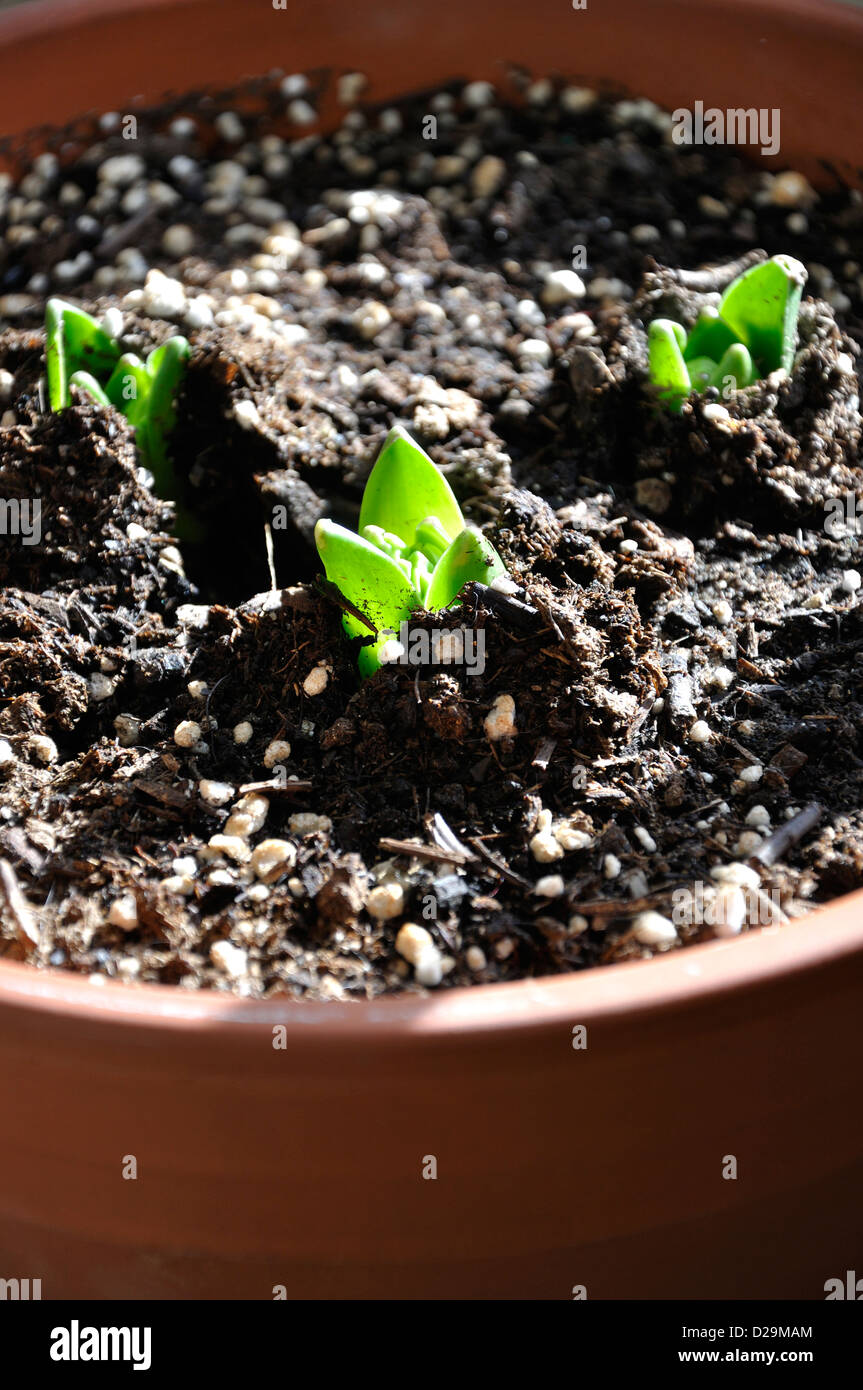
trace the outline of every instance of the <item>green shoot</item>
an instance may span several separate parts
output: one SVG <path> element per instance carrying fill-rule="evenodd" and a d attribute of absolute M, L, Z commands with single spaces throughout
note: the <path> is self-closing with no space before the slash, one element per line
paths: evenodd
<path fill-rule="evenodd" d="M 682 400 L 691 393 L 692 386 L 688 370 L 682 353 L 680 339 L 682 334 L 685 343 L 685 332 L 681 326 L 670 320 L 659 319 L 652 322 L 649 327 L 648 342 L 650 376 L 660 398 L 674 410 L 679 410 Z"/>
<path fill-rule="evenodd" d="M 53 411 L 60 411 L 71 403 L 69 387 L 72 375 L 80 370 L 98 379 L 111 372 L 119 356 L 119 348 L 94 319 L 81 310 L 58 299 L 50 299 L 46 307 L 46 361 L 50 406 Z"/>
<path fill-rule="evenodd" d="M 366 484 L 359 517 L 359 535 L 326 519 L 316 523 L 315 541 L 328 578 L 348 602 L 366 616 L 368 626 L 346 611 L 342 622 L 348 637 L 367 637 L 373 628 L 375 641 L 360 648 L 359 667 L 364 677 L 378 669 L 383 646 L 414 610 L 440 611 L 455 605 L 461 589 L 470 581 L 490 582 L 506 569 L 491 543 L 466 523 L 450 487 L 431 459 L 402 428 L 391 430 Z"/>
<path fill-rule="evenodd" d="M 778 255 L 747 270 L 727 287 L 718 306 L 703 309 L 688 336 L 682 326 L 669 319 L 654 320 L 648 331 L 649 376 L 660 400 L 677 412 L 687 394 L 717 387 L 725 397 L 780 368 L 791 372 L 797 341 L 797 321 L 806 272 L 801 263 L 786 255 Z"/>
<path fill-rule="evenodd" d="M 751 268 L 733 282 L 725 292 L 719 306 L 719 314 L 749 350 L 764 376 L 780 368 L 790 372 L 795 351 L 797 323 L 800 301 L 807 274 L 801 263 L 788 255 L 780 255 Z"/>
<path fill-rule="evenodd" d="M 118 408 L 136 431 L 136 439 L 143 458 L 153 474 L 157 494 L 172 498 L 176 496 L 176 487 L 167 449 L 167 439 L 175 422 L 175 399 L 191 349 L 185 338 L 176 335 L 150 353 L 145 364 L 133 354 L 121 354 L 120 347 L 91 316 L 75 306 L 54 297 L 46 305 L 46 364 L 50 409 L 60 411 L 71 405 L 71 386 L 89 395 L 103 408 Z"/>

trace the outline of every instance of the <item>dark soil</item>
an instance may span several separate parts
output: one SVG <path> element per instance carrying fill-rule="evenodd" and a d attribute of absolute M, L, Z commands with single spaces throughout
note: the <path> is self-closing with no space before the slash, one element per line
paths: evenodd
<path fill-rule="evenodd" d="M 716 934 L 696 903 L 717 886 L 710 870 L 738 860 L 758 869 L 763 896 L 747 895 L 748 928 L 777 923 L 863 884 L 863 606 L 852 576 L 861 562 L 857 527 L 826 525 L 837 498 L 853 510 L 863 493 L 857 365 L 862 331 L 863 199 L 839 187 L 789 208 L 766 176 L 733 150 L 677 148 L 655 107 L 605 98 L 574 113 L 557 96 L 521 105 L 518 75 L 498 101 L 475 108 L 453 92 L 406 100 L 399 115 L 355 108 L 333 140 L 286 128 L 278 83 L 138 113 L 134 142 L 110 118 L 12 147 L 18 183 L 3 191 L 0 368 L 10 374 L 0 431 L 0 499 L 41 499 L 40 540 L 0 533 L 0 734 L 13 755 L 0 769 L 0 953 L 91 975 L 333 999 L 420 988 L 393 943 L 405 921 L 424 926 L 444 957 L 442 987 L 577 969 L 650 952 L 645 912 L 674 918 L 682 945 Z M 360 686 L 337 606 L 320 588 L 312 532 L 319 515 L 355 522 L 364 481 L 387 430 L 403 422 L 445 470 L 469 518 L 488 526 L 519 587 L 516 599 L 472 587 L 460 612 L 418 619 L 429 628 L 465 625 L 485 634 L 485 668 L 390 666 Z M 785 251 L 810 269 L 795 372 L 720 403 L 714 392 L 669 415 L 645 387 L 645 324 L 660 312 L 689 322 L 737 257 Z M 204 529 L 196 542 L 173 539 L 173 505 L 154 497 L 124 419 L 80 402 L 59 416 L 45 410 L 42 317 L 48 294 L 124 314 L 123 347 L 141 352 L 178 330 L 194 345 L 171 445 L 186 504 Z M 215 320 L 199 327 L 158 307 L 124 249 L 212 300 Z M 266 818 L 240 845 L 210 842 L 242 795 L 267 797 Z M 585 296 L 550 307 L 543 300 L 548 272 L 570 268 L 574 246 L 586 247 Z M 257 879 L 247 851 L 273 837 L 296 847 L 282 874 Z M 143 168 L 112 200 L 98 166 L 132 152 Z M 500 695 L 514 699 L 517 735 L 491 742 L 484 722 Z M 401 910 L 382 921 L 365 908 L 374 883 L 402 887 Z M 537 858 L 549 821 L 581 846 Z M 376 337 L 365 338 L 357 311 L 372 301 L 389 312 Z M 211 186 L 217 161 L 239 165 L 247 185 Z M 351 189 L 395 195 L 364 220 Z M 165 251 L 167 227 L 193 232 L 187 255 Z M 31 165 L 36 146 L 59 151 L 63 171 Z M 237 139 L 216 118 L 229 109 L 245 113 Z M 185 720 L 201 727 L 197 748 L 174 739 Z M 274 739 L 291 744 L 286 761 L 264 758 Z M 427 114 L 437 113 L 437 139 L 423 138 Z M 232 788 L 217 805 L 208 779 Z M 718 266 L 713 280 L 678 271 Z M 549 347 L 528 361 L 524 339 Z"/>

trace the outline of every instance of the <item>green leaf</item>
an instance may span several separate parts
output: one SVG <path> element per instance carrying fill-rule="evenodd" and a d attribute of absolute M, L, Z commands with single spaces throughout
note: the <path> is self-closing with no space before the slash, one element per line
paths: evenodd
<path fill-rule="evenodd" d="M 151 378 L 143 362 L 132 353 L 121 356 L 105 388 L 105 394 L 112 405 L 123 413 L 132 426 L 138 427 L 147 416 L 152 383 Z"/>
<path fill-rule="evenodd" d="M 701 311 L 687 338 L 684 353 L 684 359 L 688 364 L 701 357 L 711 358 L 714 362 L 718 361 L 726 350 L 736 340 L 734 332 L 720 316 L 718 308 L 707 306 Z"/>
<path fill-rule="evenodd" d="M 379 666 L 379 652 L 391 632 L 397 632 L 400 624 L 419 604 L 419 595 L 396 561 L 369 541 L 329 520 L 319 520 L 315 528 L 315 542 L 328 578 L 349 602 L 362 611 L 381 636 L 371 645 L 360 650 L 360 670 L 367 675 Z M 348 637 L 370 637 L 370 630 L 350 613 L 344 613 L 342 621 Z"/>
<path fill-rule="evenodd" d="M 506 573 L 505 565 L 492 544 L 475 528 L 465 527 L 452 542 L 435 567 L 424 600 L 425 608 L 434 612 L 450 607 L 465 584 L 472 581 L 488 584 L 498 575 Z"/>
<path fill-rule="evenodd" d="M 707 356 L 700 356 L 688 362 L 687 367 L 693 388 L 700 392 L 705 390 L 708 383 L 717 366 L 716 361 Z"/>
<path fill-rule="evenodd" d="M 790 372 L 792 368 L 797 338 L 797 321 L 802 292 L 808 274 L 800 262 L 787 255 L 778 255 L 750 268 L 729 285 L 720 301 L 719 312 L 739 340 L 747 346 L 760 371 L 765 375 L 781 367 Z"/>
<path fill-rule="evenodd" d="M 755 381 L 757 375 L 748 349 L 741 343 L 736 343 L 727 350 L 706 383 L 710 387 L 716 387 L 725 399 L 728 390 L 742 389 Z"/>
<path fill-rule="evenodd" d="M 660 320 L 665 324 L 669 325 L 674 334 L 681 353 L 685 350 L 687 339 L 686 331 L 683 325 L 674 320 Z"/>
<path fill-rule="evenodd" d="M 97 378 L 110 374 L 119 357 L 119 348 L 92 317 L 80 309 L 57 298 L 52 298 L 46 304 L 46 364 L 50 407 L 54 411 L 62 410 L 70 404 L 69 385 L 70 378 L 76 371 L 83 371 Z"/>
<path fill-rule="evenodd" d="M 69 379 L 69 387 L 74 386 L 78 390 L 88 393 L 102 408 L 110 408 L 111 403 L 105 391 L 98 381 L 90 373 L 83 371 L 78 371 L 73 373 Z"/>
<path fill-rule="evenodd" d="M 401 538 L 409 549 L 414 544 L 417 527 L 429 518 L 436 518 L 449 540 L 455 537 L 464 527 L 464 518 L 448 483 L 430 458 L 402 428 L 396 426 L 388 435 L 368 479 L 362 501 L 358 529 L 362 532 L 367 525 L 374 525 Z"/>
<path fill-rule="evenodd" d="M 682 355 L 679 339 L 680 325 L 665 319 L 656 319 L 650 325 L 648 335 L 648 348 L 650 380 L 657 390 L 660 399 L 677 411 L 683 399 L 690 394 L 692 387 L 687 368 Z"/>
<path fill-rule="evenodd" d="M 191 352 L 190 345 L 184 337 L 175 335 L 157 348 L 147 357 L 146 370 L 151 382 L 139 433 L 139 445 L 154 476 L 157 491 L 163 496 L 172 497 L 177 490 L 167 450 L 167 439 L 175 423 L 176 415 L 175 403 L 177 390 L 186 370 L 186 364 Z"/>
<path fill-rule="evenodd" d="M 428 516 L 416 527 L 414 544 L 409 553 L 417 552 L 423 554 L 434 566 L 449 546 L 452 537 L 448 535 L 441 524 L 435 516 Z"/>

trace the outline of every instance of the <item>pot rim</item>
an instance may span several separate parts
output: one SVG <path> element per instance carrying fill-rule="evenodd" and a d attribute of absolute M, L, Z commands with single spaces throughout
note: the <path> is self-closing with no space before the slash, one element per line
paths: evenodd
<path fill-rule="evenodd" d="M 25 962 L 0 961 L 0 1006 L 52 1021 L 65 1019 L 136 1029 L 222 1034 L 239 1026 L 284 1025 L 290 1035 L 316 1041 L 360 1042 L 383 1034 L 424 1039 L 555 1028 L 573 1022 L 595 1024 L 702 1007 L 707 1000 L 718 1001 L 797 982 L 812 972 L 863 958 L 863 889 L 836 900 L 793 922 L 753 930 L 739 937 L 684 946 L 652 958 L 515 981 L 457 987 L 441 991 L 346 1002 L 281 999 L 246 999 L 215 989 L 188 992 L 176 986 L 150 983 L 129 984 L 107 979 L 97 988 L 89 978 L 50 968 L 39 969 Z"/>
<path fill-rule="evenodd" d="M 27 963 L 0 960 L 0 1007 L 56 1023 L 65 1020 L 164 1032 L 224 1033 L 227 1025 L 284 1024 L 289 1033 L 344 1043 L 388 1035 L 435 1037 L 491 1034 L 554 1027 L 575 1020 L 586 1023 L 657 1014 L 795 981 L 810 972 L 863 956 L 863 890 L 832 901 L 799 921 L 752 931 L 740 937 L 677 948 L 660 957 L 511 982 L 460 987 L 422 995 L 391 995 L 368 1001 L 248 1000 L 215 989 L 190 993 L 176 986 L 146 983 L 135 985 L 109 980 L 97 988 L 87 978 L 51 968 L 37 969 Z M 115 0 L 38 0 L 0 15 L 0 46 L 31 41 L 118 18 L 125 22 L 148 11 L 193 10 L 213 0 L 127 0 L 119 8 Z M 800 31 L 828 32 L 839 43 L 863 37 L 863 12 L 832 0 L 685 0 L 688 5 L 727 18 L 729 10 L 744 13 L 751 25 L 764 15 Z M 675 0 L 653 0 L 655 9 L 675 9 Z"/>
<path fill-rule="evenodd" d="M 0 39 L 31 37 L 119 16 L 127 17 L 135 12 L 159 9 L 186 9 L 212 5 L 212 0 L 123 0 L 122 5 L 116 0 L 33 0 L 28 4 L 5 11 L 0 17 Z M 836 30 L 837 37 L 851 27 L 863 30 L 863 15 L 852 0 L 659 0 L 659 8 L 679 8 L 711 10 L 725 15 L 734 10 L 746 15 L 754 25 L 760 13 L 768 12 L 797 26 L 802 22 L 823 32 L 825 26 Z"/>

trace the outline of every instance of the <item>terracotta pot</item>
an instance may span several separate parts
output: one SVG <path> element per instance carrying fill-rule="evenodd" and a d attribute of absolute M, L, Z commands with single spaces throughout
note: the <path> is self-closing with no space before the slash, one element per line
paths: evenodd
<path fill-rule="evenodd" d="M 863 895 L 858 894 L 787 927 L 585 974 L 368 1004 L 260 1004 L 160 987 L 95 986 L 64 974 L 0 964 L 0 1275 L 42 1278 L 44 1297 L 270 1297 L 276 1284 L 293 1296 L 570 1296 L 582 1284 L 590 1297 L 823 1297 L 824 1281 L 860 1264 L 863 1133 L 857 1074 L 859 1000 L 863 976 Z M 499 58 L 588 79 L 612 79 L 672 107 L 691 103 L 782 108 L 782 161 L 812 171 L 820 155 L 849 168 L 860 156 L 858 85 L 863 55 L 863 16 L 798 0 L 623 0 L 574 12 L 559 0 L 504 4 L 470 0 L 445 18 L 426 0 L 293 6 L 286 12 L 224 0 L 133 1 L 30 6 L 0 22 L 0 113 L 5 131 L 62 120 L 92 106 L 122 109 L 132 96 L 232 80 L 274 65 L 366 70 L 376 96 L 462 74 L 495 77 Z M 572 1048 L 572 1029 L 587 1025 L 587 1050 Z M 737 1180 L 721 1176 L 726 1155 L 738 1159 Z M 121 1176 L 127 1155 L 137 1157 L 137 1181 Z M 273 1047 L 275 1027 L 284 1028 L 285 1048 Z M 422 1177 L 433 1154 L 437 1180 Z"/>

